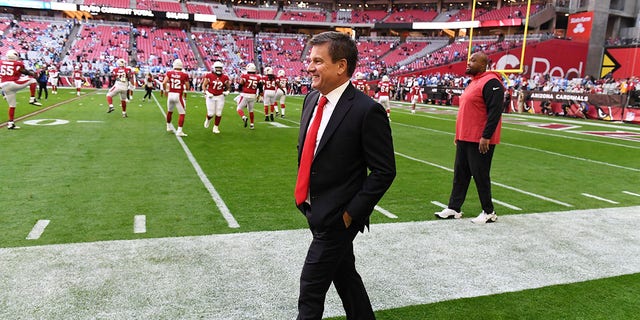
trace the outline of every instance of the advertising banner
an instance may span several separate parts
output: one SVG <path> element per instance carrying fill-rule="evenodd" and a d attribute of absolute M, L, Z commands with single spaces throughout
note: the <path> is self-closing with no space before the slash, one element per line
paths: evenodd
<path fill-rule="evenodd" d="M 571 39 L 574 41 L 576 41 L 588 43 L 590 39 L 591 35 L 592 26 L 593 18 L 593 12 L 582 12 L 578 13 L 569 15 L 567 29 L 567 38 Z"/>
<path fill-rule="evenodd" d="M 537 73 L 542 74 L 547 73 L 551 76 L 559 77 L 571 79 L 584 77 L 588 47 L 587 43 L 575 42 L 567 40 L 554 39 L 542 42 L 528 42 L 526 46 L 523 70 L 523 75 L 529 79 L 532 73 Z M 488 55 L 491 61 L 491 69 L 519 69 L 521 47 L 517 47 L 510 50 L 496 53 Z M 412 73 L 413 75 L 442 73 L 452 73 L 458 75 L 463 75 L 466 69 L 466 59 L 463 61 L 440 67 L 431 68 L 427 71 L 416 72 Z"/>
<path fill-rule="evenodd" d="M 623 121 L 638 124 L 640 124 L 640 108 L 631 108 L 627 106 L 628 95 L 615 95 L 557 92 L 533 91 L 525 91 L 523 111 L 533 114 L 545 114 L 549 115 L 569 117 L 610 121 Z M 518 97 L 512 97 L 511 107 L 507 112 L 517 112 Z"/>

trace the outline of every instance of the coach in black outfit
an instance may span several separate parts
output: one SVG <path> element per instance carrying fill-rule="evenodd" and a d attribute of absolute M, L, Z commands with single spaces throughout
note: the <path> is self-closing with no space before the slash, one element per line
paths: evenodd
<path fill-rule="evenodd" d="M 337 32 L 324 32 L 313 37 L 309 42 L 311 48 L 307 70 L 313 78 L 311 86 L 314 90 L 306 96 L 304 101 L 298 145 L 299 170 L 296 185 L 296 204 L 307 219 L 313 238 L 309 248 L 301 274 L 298 307 L 298 319 L 322 319 L 325 297 L 332 281 L 341 299 L 348 319 L 375 319 L 371 304 L 362 280 L 355 267 L 353 241 L 358 232 L 369 226 L 369 219 L 374 207 L 392 183 L 396 173 L 393 146 L 390 125 L 384 108 L 353 86 L 350 81 L 358 60 L 356 43 L 348 36 Z M 324 99 L 328 100 L 322 109 L 317 139 L 309 139 L 310 148 L 315 148 L 315 156 L 311 153 L 310 168 L 305 172 L 304 146 L 307 135 L 313 136 L 314 119 L 321 108 L 317 105 Z M 308 184 L 304 182 L 306 176 Z"/>

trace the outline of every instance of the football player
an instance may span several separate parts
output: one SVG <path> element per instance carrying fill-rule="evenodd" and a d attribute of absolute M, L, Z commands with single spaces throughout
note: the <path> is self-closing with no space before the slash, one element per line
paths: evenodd
<path fill-rule="evenodd" d="M 242 88 L 237 102 L 237 112 L 244 123 L 244 127 L 247 127 L 247 121 L 250 120 L 250 129 L 254 130 L 254 106 L 257 99 L 258 86 L 261 79 L 260 75 L 256 74 L 256 67 L 254 63 L 250 63 L 245 67 L 246 73 L 241 75 L 239 80 L 239 84 Z M 243 109 L 246 108 L 249 113 L 249 119 L 245 114 Z"/>
<path fill-rule="evenodd" d="M 159 88 L 160 92 L 160 96 L 163 97 L 165 94 L 164 86 L 163 84 L 165 76 L 164 72 L 162 70 L 161 72 L 157 74 L 157 77 L 156 82 Z"/>
<path fill-rule="evenodd" d="M 118 93 L 120 97 L 121 106 L 122 110 L 122 117 L 125 118 L 127 117 L 126 109 L 127 105 L 127 98 L 128 90 L 130 85 L 133 80 L 131 69 L 127 67 L 124 59 L 118 59 L 116 62 L 116 68 L 113 69 L 112 73 L 115 80 L 114 84 L 109 90 L 106 95 L 108 105 L 108 109 L 107 113 L 110 113 L 114 111 L 113 101 L 113 97 Z"/>
<path fill-rule="evenodd" d="M 411 106 L 411 113 L 415 115 L 416 105 L 417 103 L 422 100 L 423 93 L 423 89 L 418 82 L 414 80 L 410 90 L 411 100 L 412 105 Z"/>
<path fill-rule="evenodd" d="M 211 131 L 215 134 L 220 133 L 219 126 L 221 121 L 222 113 L 225 101 L 225 96 L 229 95 L 230 85 L 230 79 L 227 75 L 223 73 L 224 64 L 220 61 L 216 61 L 213 65 L 213 72 L 207 73 L 204 77 L 202 85 L 205 92 L 205 98 L 207 110 L 206 118 L 203 126 L 207 129 L 210 125 L 211 120 L 215 115 L 213 130 Z"/>
<path fill-rule="evenodd" d="M 354 82 L 353 80 L 353 85 L 359 90 L 363 92 L 368 95 L 370 95 L 370 88 L 367 82 L 364 78 L 364 74 L 361 72 L 357 72 L 355 75 L 356 80 Z"/>
<path fill-rule="evenodd" d="M 9 107 L 8 112 L 8 119 L 7 128 L 11 130 L 14 129 L 19 129 L 19 127 L 15 125 L 14 118 L 15 108 L 17 103 L 16 94 L 18 91 L 28 86 L 30 90 L 30 99 L 29 103 L 40 107 L 42 104 L 36 101 L 35 96 L 37 80 L 35 78 L 35 72 L 26 69 L 24 64 L 20 59 L 20 57 L 16 50 L 11 49 L 6 52 L 5 59 L 0 62 L 0 88 L 3 92 Z"/>
<path fill-rule="evenodd" d="M 279 85 L 273 71 L 272 67 L 266 67 L 264 70 L 265 74 L 262 78 L 263 90 L 263 100 L 265 117 L 265 121 L 274 121 L 274 112 L 275 110 L 274 103 L 276 103 L 276 90 Z"/>
<path fill-rule="evenodd" d="M 81 70 L 79 65 L 76 65 L 72 74 L 72 76 L 76 90 L 77 96 L 80 96 L 81 88 L 85 80 L 84 79 L 82 74 L 82 70 Z"/>
<path fill-rule="evenodd" d="M 59 82 L 59 72 L 56 67 L 52 65 L 49 69 L 49 81 L 52 87 L 52 89 L 51 93 L 53 94 L 57 94 L 57 89 Z"/>
<path fill-rule="evenodd" d="M 279 83 L 279 87 L 276 91 L 276 95 L 275 100 L 273 106 L 277 116 L 278 112 L 278 101 L 280 104 L 280 115 L 283 119 L 285 116 L 285 99 L 287 92 L 288 83 L 288 79 L 286 76 L 285 71 L 281 69 L 278 73 L 276 81 Z"/>
<path fill-rule="evenodd" d="M 167 92 L 167 107 L 166 124 L 167 132 L 173 132 L 173 127 L 171 123 L 173 112 L 176 108 L 179 114 L 178 127 L 175 135 L 186 138 L 187 134 L 183 132 L 183 127 L 186 111 L 186 103 L 184 99 L 186 96 L 185 90 L 190 90 L 189 75 L 183 71 L 183 62 L 179 59 L 173 60 L 173 70 L 168 71 L 166 74 L 163 82 L 163 86 Z"/>
<path fill-rule="evenodd" d="M 378 84 L 378 96 L 379 94 L 378 102 L 385 108 L 387 112 L 387 115 L 390 119 L 390 97 L 391 85 L 389 77 L 387 75 L 383 75 L 382 79 Z"/>

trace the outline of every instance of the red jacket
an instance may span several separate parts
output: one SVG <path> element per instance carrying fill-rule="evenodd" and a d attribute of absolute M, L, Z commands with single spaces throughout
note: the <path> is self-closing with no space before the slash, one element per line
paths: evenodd
<path fill-rule="evenodd" d="M 460 97 L 460 105 L 456 122 L 456 131 L 455 140 L 458 140 L 478 143 L 483 136 L 490 139 L 490 144 L 498 144 L 500 141 L 502 102 L 504 98 L 504 88 L 501 82 L 501 77 L 497 74 L 493 72 L 485 72 L 475 76 Z M 493 79 L 497 80 L 497 83 L 493 81 L 490 86 L 485 87 L 488 81 Z"/>

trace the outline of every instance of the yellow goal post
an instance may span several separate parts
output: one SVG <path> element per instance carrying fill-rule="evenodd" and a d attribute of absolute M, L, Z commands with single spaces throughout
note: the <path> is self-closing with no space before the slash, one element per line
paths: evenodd
<path fill-rule="evenodd" d="M 524 33 L 519 62 L 519 68 L 493 70 L 491 71 L 499 72 L 504 74 L 509 73 L 522 73 L 524 69 L 524 60 L 526 45 L 530 14 L 531 0 L 527 0 L 527 5 L 526 14 L 524 20 Z M 467 63 L 470 58 L 472 53 L 473 41 L 473 32 L 474 28 L 473 25 L 470 27 L 469 38 L 469 44 L 467 58 Z M 479 0 L 473 0 L 471 16 L 471 22 L 475 21 L 476 5 Z"/>

